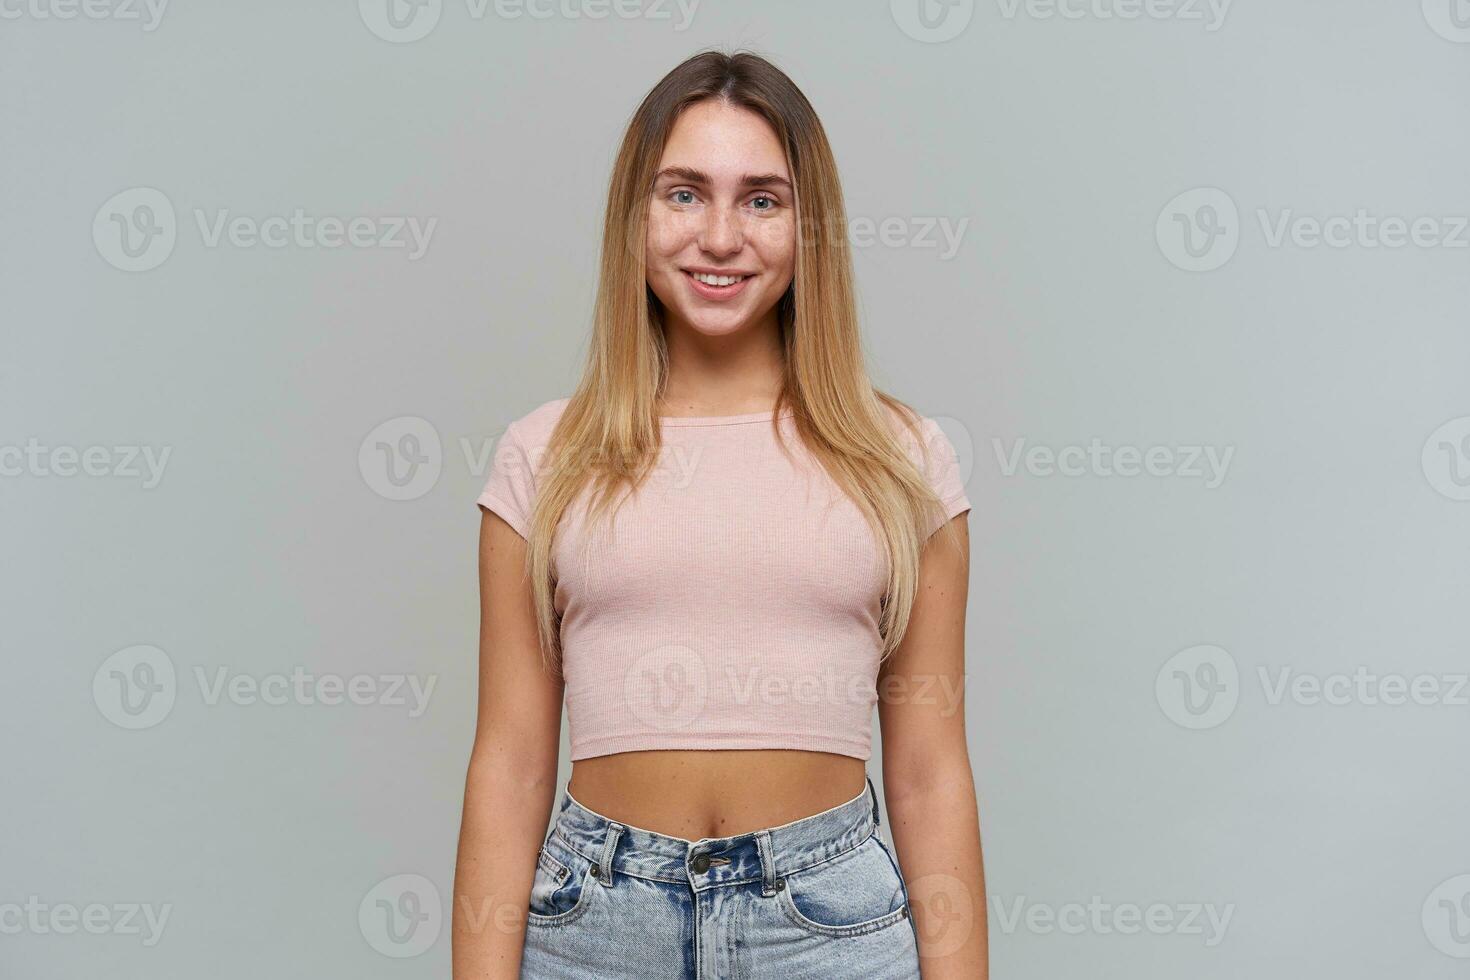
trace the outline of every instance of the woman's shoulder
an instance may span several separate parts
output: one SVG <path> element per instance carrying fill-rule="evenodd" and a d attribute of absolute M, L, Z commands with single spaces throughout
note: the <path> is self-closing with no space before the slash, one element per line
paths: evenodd
<path fill-rule="evenodd" d="M 912 452 L 922 444 L 927 444 L 933 441 L 936 432 L 942 433 L 935 419 L 923 414 L 911 405 L 890 396 L 881 401 L 891 429 L 902 444 Z"/>
<path fill-rule="evenodd" d="M 514 420 L 510 425 L 523 440 L 540 443 L 548 439 L 570 401 L 569 396 L 543 402 Z"/>

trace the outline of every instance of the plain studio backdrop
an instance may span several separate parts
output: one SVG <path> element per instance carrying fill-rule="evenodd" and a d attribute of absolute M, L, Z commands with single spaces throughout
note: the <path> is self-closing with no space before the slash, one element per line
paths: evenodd
<path fill-rule="evenodd" d="M 3 622 L 0 976 L 22 978 L 447 977 L 449 893 L 475 706 L 477 495 L 505 423 L 572 388 L 586 344 L 608 170 L 629 113 L 664 72 L 698 49 L 750 47 L 783 67 L 816 105 L 841 166 L 870 367 L 878 384 L 938 419 L 959 450 L 973 506 L 966 705 L 991 896 L 995 978 L 1447 978 L 1464 976 L 1470 951 L 1470 784 L 1464 777 L 1470 522 L 1470 99 L 1470 8 L 1463 1 L 917 0 L 788 3 L 717 0 L 366 0 L 341 3 L 6 0 L 0 4 L 0 296 L 0 480 Z"/>

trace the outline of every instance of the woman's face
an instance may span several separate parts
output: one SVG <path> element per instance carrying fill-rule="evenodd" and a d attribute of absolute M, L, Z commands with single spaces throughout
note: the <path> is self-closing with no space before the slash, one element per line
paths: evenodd
<path fill-rule="evenodd" d="M 659 164 L 649 208 L 646 250 L 647 282 L 672 320 L 709 337 L 735 333 L 769 316 L 794 276 L 796 241 L 795 199 L 782 146 L 768 122 L 753 112 L 712 100 L 690 105 L 676 120 Z M 702 282 L 695 275 L 733 277 Z"/>

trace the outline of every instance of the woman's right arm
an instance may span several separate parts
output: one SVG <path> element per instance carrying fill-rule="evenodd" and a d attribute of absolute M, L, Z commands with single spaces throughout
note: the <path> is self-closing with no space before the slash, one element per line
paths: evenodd
<path fill-rule="evenodd" d="M 454 884 L 452 919 L 453 980 L 516 980 L 519 974 L 526 915 L 539 850 L 547 831 L 557 786 L 563 683 L 543 667 L 530 584 L 524 573 L 526 541 L 499 516 L 483 509 L 478 553 L 481 608 L 479 655 L 478 717 L 468 769 Z"/>

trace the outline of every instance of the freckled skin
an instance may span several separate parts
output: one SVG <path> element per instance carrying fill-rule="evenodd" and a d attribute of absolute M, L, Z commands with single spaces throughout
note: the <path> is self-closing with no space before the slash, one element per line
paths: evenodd
<path fill-rule="evenodd" d="M 676 122 L 657 169 L 680 166 L 700 170 L 713 180 L 709 187 L 700 187 L 678 178 L 660 178 L 650 199 L 646 255 L 648 284 L 680 330 L 690 330 L 709 338 L 775 325 L 775 305 L 793 281 L 796 253 L 795 198 L 781 186 L 744 187 L 740 182 L 746 174 L 773 174 L 792 179 L 779 140 L 764 119 L 749 111 L 709 102 L 689 107 Z M 702 298 L 690 287 L 683 269 L 692 267 L 746 270 L 757 274 L 735 299 L 717 302 Z"/>

